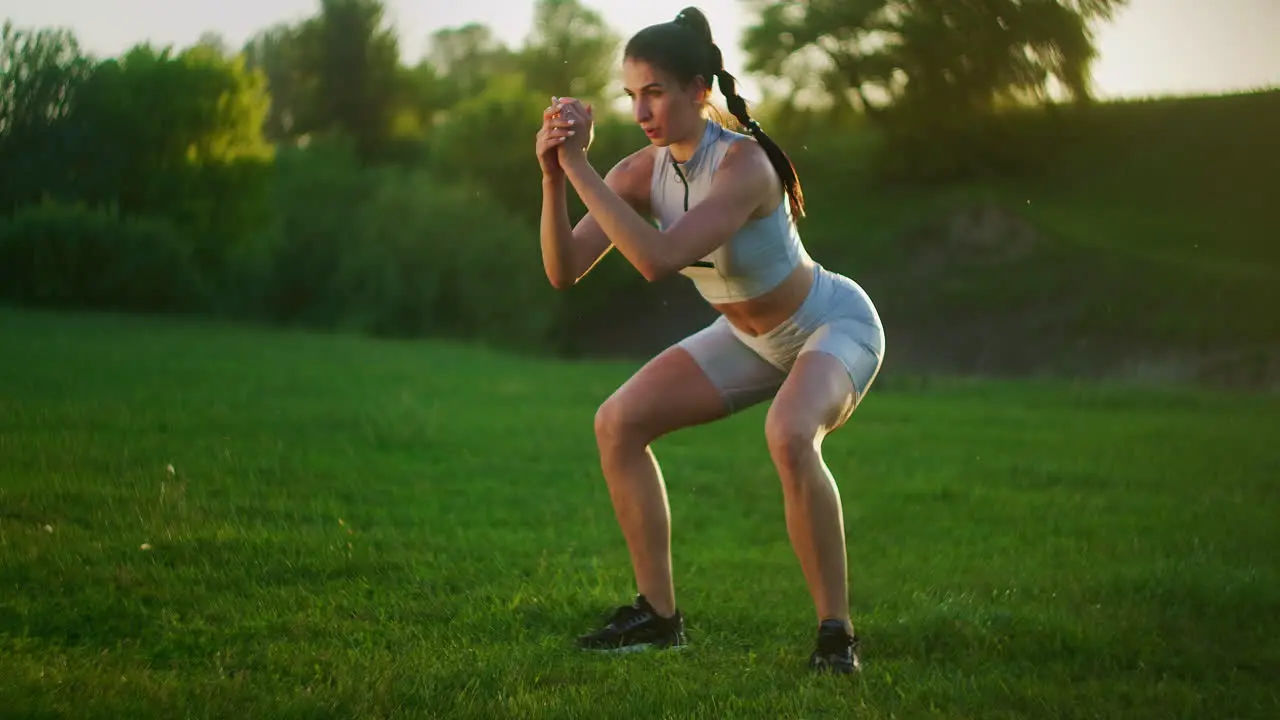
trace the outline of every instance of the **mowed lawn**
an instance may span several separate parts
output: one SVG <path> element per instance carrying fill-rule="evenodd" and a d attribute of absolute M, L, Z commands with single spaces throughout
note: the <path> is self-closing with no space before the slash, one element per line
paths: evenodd
<path fill-rule="evenodd" d="M 575 652 L 571 641 L 634 592 L 626 552 L 597 463 L 592 431 L 594 409 L 635 364 L 554 363 L 441 344 L 284 333 L 181 321 L 3 311 L 0 316 L 0 714 L 7 718 L 365 718 L 369 717 L 670 718 L 1272 718 L 1280 716 L 1280 399 L 1167 390 L 1107 388 L 1066 383 L 906 382 L 892 373 L 892 343 L 883 385 L 825 449 L 845 502 L 855 622 L 864 641 L 865 672 L 859 677 L 812 677 L 804 667 L 817 622 L 787 538 L 781 492 L 763 442 L 764 407 L 657 443 L 671 496 L 678 601 L 688 618 L 692 647 L 684 653 L 602 657 Z"/>

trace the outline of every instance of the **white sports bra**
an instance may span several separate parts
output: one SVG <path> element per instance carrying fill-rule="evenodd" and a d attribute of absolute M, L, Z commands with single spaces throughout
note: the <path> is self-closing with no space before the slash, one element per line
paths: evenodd
<path fill-rule="evenodd" d="M 756 297 L 776 287 L 807 255 L 791 215 L 785 191 L 781 201 L 771 214 L 763 218 L 748 220 L 730 240 L 680 273 L 690 279 L 704 299 L 711 303 L 729 303 Z M 686 163 L 675 163 L 668 148 L 658 148 L 650 188 L 650 201 L 653 215 L 660 228 L 668 227 L 709 193 L 713 177 L 730 146 L 736 142 L 754 142 L 753 138 L 727 129 L 708 119 L 702 139 L 691 158 Z"/>

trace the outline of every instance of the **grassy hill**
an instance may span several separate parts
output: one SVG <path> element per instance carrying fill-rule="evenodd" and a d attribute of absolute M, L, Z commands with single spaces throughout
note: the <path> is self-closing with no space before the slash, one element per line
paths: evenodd
<path fill-rule="evenodd" d="M 1010 139 L 1026 152 L 1047 153 L 1046 170 L 1017 180 L 972 180 L 933 188 L 875 181 L 870 138 L 854 133 L 801 135 L 785 140 L 804 183 L 811 213 L 802 230 L 814 257 L 866 285 L 886 318 L 890 373 L 920 370 L 991 374 L 1165 375 L 1169 379 L 1260 385 L 1280 380 L 1280 219 L 1275 200 L 1280 178 L 1280 90 L 1218 97 L 1177 98 L 1104 103 L 1080 110 L 1062 110 L 1059 125 L 1037 143 L 1034 127 Z M 706 320 L 693 294 L 678 281 L 638 299 L 627 297 L 635 324 L 660 320 L 669 330 L 648 335 L 646 353 Z"/>
<path fill-rule="evenodd" d="M 1280 345 L 1280 220 L 1274 204 L 1280 181 L 1280 91 L 1236 96 L 1111 103 L 1068 115 L 1064 125 L 1073 129 L 1067 149 L 1043 174 L 1020 181 L 969 184 L 940 191 L 875 191 L 856 197 L 826 193 L 826 184 L 816 185 L 815 208 L 853 207 L 835 219 L 851 241 L 835 242 L 840 229 L 816 222 L 809 234 L 834 265 L 861 277 L 886 307 L 886 317 L 928 352 L 986 353 L 989 367 L 1000 369 L 1000 356 L 1025 357 L 1023 369 L 1085 367 L 1096 362 L 1113 371 L 1128 360 L 1180 357 L 1191 363 Z M 871 214 L 872 225 L 859 227 L 860 209 L 873 204 L 891 208 Z M 1248 365 L 1234 369 L 1237 379 L 1248 379 Z M 863 261 L 857 237 L 871 246 Z M 940 348 L 926 338 L 941 338 Z"/>
<path fill-rule="evenodd" d="M 571 639 L 632 593 L 629 565 L 596 458 L 590 425 L 596 407 L 635 364 L 546 362 L 427 342 L 386 342 L 150 319 L 4 312 L 0 312 L 0 702 L 7 717 L 273 717 L 628 718 L 637 717 L 1276 717 L 1279 631 L 1274 429 L 1280 414 L 1275 398 L 1050 382 L 934 382 L 925 393 L 884 383 L 824 448 L 845 501 L 854 619 L 864 640 L 865 670 L 860 678 L 814 678 L 802 667 L 817 623 L 783 524 L 782 494 L 763 442 L 764 407 L 657 442 L 671 498 L 677 597 L 689 619 L 691 650 L 677 655 L 596 658 L 574 651 Z"/>

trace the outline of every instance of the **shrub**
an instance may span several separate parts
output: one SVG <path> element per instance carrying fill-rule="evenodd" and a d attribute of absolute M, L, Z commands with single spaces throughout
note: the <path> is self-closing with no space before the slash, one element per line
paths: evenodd
<path fill-rule="evenodd" d="M 163 218 L 123 217 L 113 210 L 76 204 L 47 203 L 20 208 L 11 218 L 0 219 L 0 291 L 5 299 L 22 304 L 69 309 L 106 309 L 155 312 L 196 310 L 207 299 L 206 284 L 194 264 L 192 243 Z"/>

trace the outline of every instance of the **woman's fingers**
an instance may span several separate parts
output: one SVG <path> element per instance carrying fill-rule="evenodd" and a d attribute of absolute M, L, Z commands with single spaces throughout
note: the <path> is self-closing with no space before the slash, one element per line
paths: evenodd
<path fill-rule="evenodd" d="M 553 97 L 551 105 L 544 109 L 544 119 L 548 119 L 558 117 L 563 117 L 567 114 L 579 114 L 587 117 L 591 117 L 593 108 L 589 105 L 584 105 L 578 99 L 570 97 Z"/>
<path fill-rule="evenodd" d="M 547 127 L 542 129 L 539 133 L 540 138 L 547 142 L 561 142 L 566 138 L 575 134 L 577 131 L 571 128 Z"/>
<path fill-rule="evenodd" d="M 563 111 L 568 111 L 575 114 L 588 114 L 585 106 L 578 100 L 571 98 L 560 98 L 560 102 L 556 104 Z"/>
<path fill-rule="evenodd" d="M 576 109 L 580 107 L 573 98 L 561 98 L 552 96 L 552 104 L 543 110 L 543 129 L 557 129 L 562 130 L 572 128 L 577 125 L 577 120 L 568 116 L 567 109 L 572 108 Z"/>
<path fill-rule="evenodd" d="M 543 126 L 547 128 L 567 128 L 575 126 L 577 124 L 574 119 L 556 118 L 544 118 Z"/>
<path fill-rule="evenodd" d="M 551 99 L 551 105 L 544 110 L 544 117 L 553 117 L 561 113 L 565 107 L 577 102 L 574 98 L 555 97 L 554 95 Z"/>
<path fill-rule="evenodd" d="M 558 142 L 562 141 L 566 138 L 575 134 L 575 131 L 570 129 L 549 129 L 544 132 L 543 137 L 549 142 Z"/>

